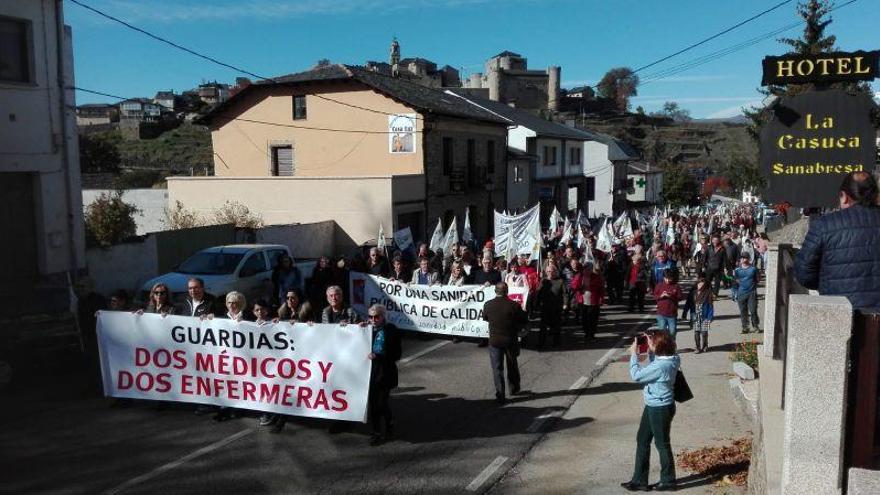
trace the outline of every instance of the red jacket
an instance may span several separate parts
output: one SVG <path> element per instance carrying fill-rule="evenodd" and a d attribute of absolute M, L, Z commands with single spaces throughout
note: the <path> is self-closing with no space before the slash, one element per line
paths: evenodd
<path fill-rule="evenodd" d="M 589 305 L 600 306 L 604 303 L 605 289 L 605 285 L 603 277 L 599 274 L 594 273 L 583 270 L 575 275 L 571 282 L 571 287 L 575 295 L 575 300 L 577 304 L 584 304 L 584 295 L 586 291 L 590 291 L 590 296 Z"/>
<path fill-rule="evenodd" d="M 676 284 L 668 284 L 662 282 L 657 284 L 654 290 L 654 297 L 656 302 L 657 312 L 658 316 L 673 317 L 677 316 L 677 309 L 679 301 L 683 298 L 681 288 Z M 660 298 L 663 292 L 667 292 L 667 297 Z"/>

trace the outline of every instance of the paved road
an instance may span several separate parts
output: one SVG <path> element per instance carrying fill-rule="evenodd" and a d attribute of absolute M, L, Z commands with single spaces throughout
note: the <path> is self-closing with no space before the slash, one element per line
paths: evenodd
<path fill-rule="evenodd" d="M 3 474 L 1 493 L 123 493 L 127 494 L 184 493 L 479 493 L 487 490 L 536 444 L 545 432 L 573 429 L 593 420 L 589 417 L 561 418 L 607 355 L 623 336 L 651 322 L 650 315 L 631 315 L 613 307 L 607 310 L 596 341 L 585 347 L 579 331 L 564 339 L 563 348 L 543 351 L 524 349 L 520 358 L 524 393 L 501 407 L 495 404 L 487 350 L 472 343 L 413 337 L 405 340 L 399 387 L 391 403 L 396 415 L 396 440 L 379 447 L 367 446 L 367 425 L 357 425 L 351 432 L 329 435 L 324 421 L 296 419 L 278 436 L 256 427 L 257 417 L 247 417 L 218 424 L 184 406 L 158 411 L 152 403 L 121 409 L 109 407 L 109 398 L 38 401 L 39 394 L 1 397 L 4 404 L 16 404 L 0 415 L 0 464 Z M 59 384 L 59 394 L 70 393 L 70 385 Z"/>

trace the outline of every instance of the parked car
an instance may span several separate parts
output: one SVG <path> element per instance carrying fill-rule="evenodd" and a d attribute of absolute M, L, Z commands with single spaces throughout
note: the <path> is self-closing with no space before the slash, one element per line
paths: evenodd
<path fill-rule="evenodd" d="M 236 290 L 245 294 L 249 305 L 261 297 L 271 298 L 272 287 L 271 276 L 279 256 L 283 254 L 291 256 L 289 248 L 283 245 L 269 244 L 243 244 L 212 247 L 199 251 L 175 267 L 174 271 L 159 276 L 147 281 L 142 287 L 138 300 L 147 301 L 149 290 L 157 283 L 165 283 L 171 291 L 172 302 L 177 303 L 183 302 L 187 295 L 187 281 L 194 276 L 205 281 L 205 291 L 223 299 L 228 292 Z M 303 284 L 311 275 L 315 262 L 296 263 L 301 272 Z"/>

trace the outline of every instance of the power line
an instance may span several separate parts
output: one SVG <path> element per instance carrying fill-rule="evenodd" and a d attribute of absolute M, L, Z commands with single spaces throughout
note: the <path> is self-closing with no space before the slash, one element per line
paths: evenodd
<path fill-rule="evenodd" d="M 343 129 L 307 126 L 250 119 L 231 117 L 215 117 L 219 120 L 245 122 L 264 125 L 310 130 L 347 133 L 364 134 L 382 134 L 386 135 L 398 133 L 394 131 L 380 131 L 357 129 Z M 67 88 L 89 93 L 113 98 L 121 100 L 127 100 L 132 99 L 108 93 L 75 86 L 72 86 Z M 408 132 L 414 134 L 419 134 L 423 131 L 416 130 Z M 171 108 L 159 104 L 155 104 L 164 108 Z"/>
<path fill-rule="evenodd" d="M 741 50 L 782 33 L 796 28 L 802 26 L 803 22 L 795 22 L 742 42 L 674 66 L 668 67 L 646 77 L 640 84 L 647 84 L 692 69 Z M 828 13 L 838 10 L 854 3 L 859 0 L 850 0 L 832 9 Z"/>
<path fill-rule="evenodd" d="M 792 1 L 793 0 L 785 0 L 755 15 L 700 41 L 690 45 L 674 53 L 638 68 L 633 71 L 635 73 L 656 65 L 685 52 L 702 45 L 727 33 L 732 31 L 741 26 L 759 18 L 771 12 Z"/>
<path fill-rule="evenodd" d="M 260 80 L 270 81 L 274 83 L 280 83 L 276 78 L 261 76 L 245 69 L 219 60 L 214 57 L 201 53 L 143 29 L 128 22 L 84 3 L 78 0 L 70 0 L 71 2 L 107 19 L 111 20 L 158 41 L 213 63 L 253 77 Z M 351 104 L 320 95 L 312 94 L 313 96 L 341 105 L 366 111 L 391 116 L 398 114 L 368 108 Z M 417 116 L 415 120 L 425 120 Z"/>

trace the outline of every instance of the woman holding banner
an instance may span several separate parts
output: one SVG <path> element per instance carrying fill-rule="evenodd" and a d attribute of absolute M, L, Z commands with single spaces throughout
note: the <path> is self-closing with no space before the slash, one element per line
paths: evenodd
<path fill-rule="evenodd" d="M 170 289 L 165 283 L 157 283 L 151 289 L 149 297 L 149 301 L 145 309 L 136 311 L 136 314 L 150 313 L 157 314 L 164 316 L 177 314 L 177 309 L 170 301 Z"/>
<path fill-rule="evenodd" d="M 450 273 L 449 277 L 447 281 L 447 285 L 458 286 L 465 285 L 466 275 L 461 261 L 456 260 L 452 264 L 450 269 Z"/>

